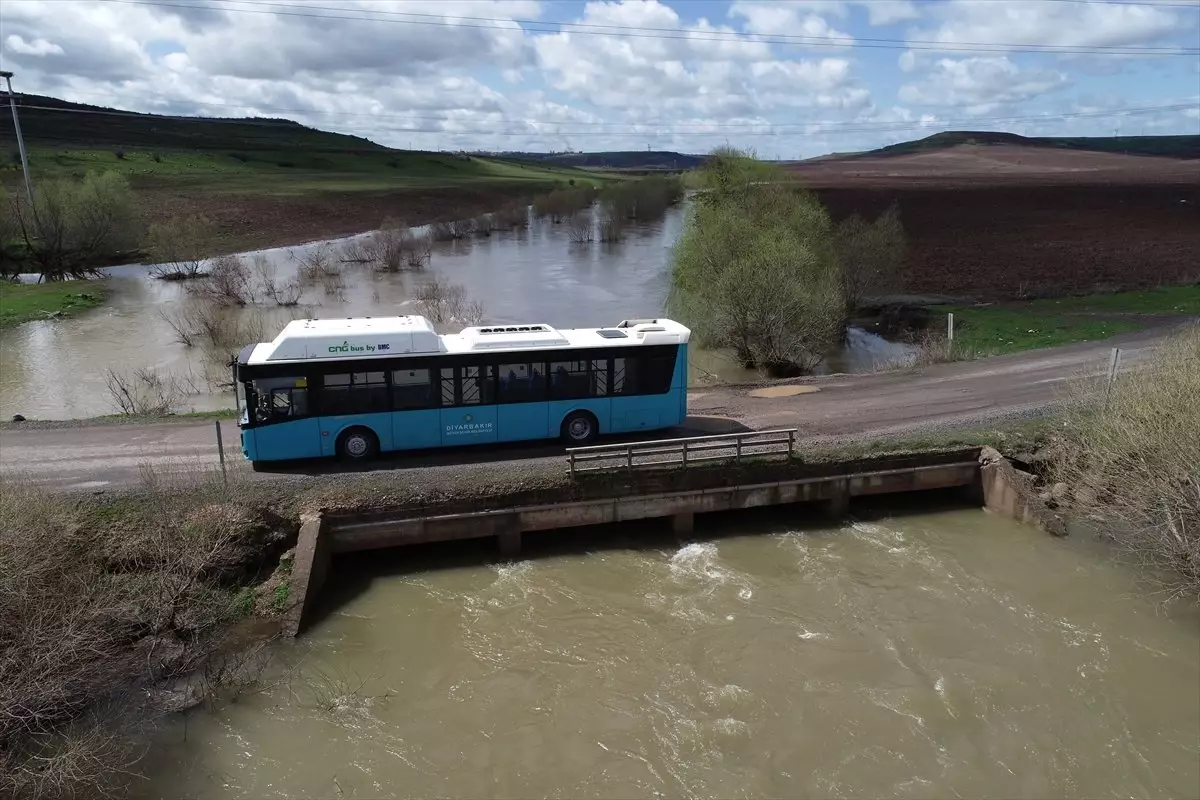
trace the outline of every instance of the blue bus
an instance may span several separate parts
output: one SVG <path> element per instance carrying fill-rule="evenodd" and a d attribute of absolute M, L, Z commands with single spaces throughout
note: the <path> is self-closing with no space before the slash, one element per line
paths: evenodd
<path fill-rule="evenodd" d="M 357 463 L 389 451 L 557 438 L 573 446 L 589 443 L 598 435 L 669 428 L 681 424 L 686 415 L 688 328 L 668 319 L 627 319 L 614 327 L 559 330 L 543 324 L 472 326 L 456 334 L 440 335 L 424 316 L 292 320 L 273 341 L 244 347 L 232 367 L 239 400 L 242 451 L 252 463 L 334 456 Z"/>

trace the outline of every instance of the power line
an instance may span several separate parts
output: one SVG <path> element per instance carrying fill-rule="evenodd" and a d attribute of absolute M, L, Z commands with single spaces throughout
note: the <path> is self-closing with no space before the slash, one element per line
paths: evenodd
<path fill-rule="evenodd" d="M 686 122 L 653 120 L 633 123 L 619 122 L 594 122 L 579 120 L 549 120 L 530 118 L 514 118 L 503 116 L 500 122 L 516 124 L 585 126 L 589 128 L 619 125 L 630 128 L 634 132 L 642 132 L 649 128 L 676 127 L 694 127 L 709 130 L 713 128 L 735 130 L 743 128 L 780 127 L 801 127 L 814 124 L 834 126 L 864 124 L 851 120 L 838 120 L 795 122 L 778 122 L 767 120 L 758 122 L 720 123 Z M 441 122 L 455 122 L 456 118 L 443 115 L 361 112 L 332 109 L 292 108 L 212 101 L 184 100 L 161 92 L 138 92 L 141 97 L 154 96 L 198 106 L 243 109 L 251 109 L 257 113 L 338 116 Z M 1069 118 L 1183 110 L 1199 107 L 1200 103 L 1180 103 L 1158 106 L 1131 107 L 1123 109 L 1081 112 L 1061 112 L 1050 116 Z M 970 118 L 973 123 L 998 121 L 1030 121 L 1047 119 L 1046 115 L 1025 115 L 1021 116 L 981 117 Z M 72 89 L 74 93 L 108 98 L 113 96 L 111 92 L 91 92 Z M 503 112 L 474 109 L 465 109 L 470 112 L 485 115 L 503 114 Z M 193 120 L 198 117 L 165 115 L 169 118 Z M 142 112 L 114 111 L 136 115 Z M 604 133 L 621 133 L 607 129 Z"/>
<path fill-rule="evenodd" d="M 377 15 L 412 17 L 439 20 L 450 26 L 450 20 L 462 20 L 501 23 L 511 22 L 520 25 L 554 25 L 572 32 L 578 28 L 679 34 L 682 29 L 641 26 L 626 26 L 597 23 L 585 23 L 456 15 L 452 17 L 428 13 L 322 6 L 265 0 L 223 0 L 232 3 L 254 6 L 309 9 L 342 12 L 358 12 Z M 1040 48 L 1053 47 L 1094 49 L 1104 51 L 1123 49 L 1152 50 L 1158 52 L 1175 52 L 1177 48 L 1169 47 L 1102 45 L 1094 46 L 1076 45 L 1008 44 L 969 41 L 948 43 L 937 40 L 874 38 L 869 37 L 776 35 L 776 38 L 802 44 L 817 42 L 829 42 L 841 46 L 857 42 L 898 45 L 912 44 L 935 45 L 953 44 L 968 47 L 1029 47 Z M 747 38 L 752 44 L 758 34 L 736 31 L 700 31 L 713 36 Z M 1131 3 L 1108 3 L 1131 6 Z"/>
<path fill-rule="evenodd" d="M 427 15 L 438 19 L 395 19 L 378 15 L 416 16 L 416 12 L 390 12 L 339 7 L 307 6 L 302 7 L 352 13 L 356 16 L 279 10 L 289 4 L 256 3 L 252 0 L 224 0 L 228 2 L 263 5 L 272 8 L 239 8 L 211 5 L 198 5 L 160 0 L 106 0 L 113 3 L 198 10 L 261 14 L 317 19 L 508 31 L 526 33 L 567 33 L 583 35 L 725 43 L 772 44 L 788 46 L 959 52 L 1042 53 L 1070 55 L 1162 56 L 1171 57 L 1200 55 L 1200 48 L 1013 44 L 995 43 L 940 43 L 918 44 L 903 40 L 872 40 L 831 37 L 769 36 L 734 31 L 662 29 L 596 25 L 589 23 L 570 23 L 478 17 L 446 17 Z M 479 24 L 470 20 L 479 20 L 502 24 Z"/>
<path fill-rule="evenodd" d="M 915 121 L 874 122 L 845 120 L 833 121 L 810 121 L 791 123 L 744 123 L 748 126 L 771 129 L 764 131 L 735 131 L 742 136 L 764 136 L 795 135 L 814 132 L 845 133 L 880 133 L 937 128 L 943 129 L 997 122 L 1055 122 L 1076 119 L 1134 116 L 1196 108 L 1195 104 L 1185 103 L 1160 106 L 1089 112 L 1070 112 L 1048 115 L 970 118 L 955 120 L 937 120 L 936 126 Z M 731 131 L 715 124 L 700 130 L 677 130 L 665 126 L 647 125 L 626 131 L 600 130 L 499 131 L 492 129 L 460 130 L 441 128 L 418 128 L 380 125 L 380 130 L 413 133 L 430 133 L 455 136 L 523 136 L 531 138 L 553 136 L 605 136 L 615 138 L 623 136 L 712 136 Z M 235 119 L 143 114 L 136 112 L 65 108 L 22 104 L 22 108 L 51 112 L 144 119 L 148 116 L 162 120 L 279 128 L 278 123 L 255 119 Z M 526 121 L 503 120 L 510 123 L 530 123 Z M 814 127 L 832 129 L 825 131 L 812 131 Z M 561 123 L 539 123 L 555 126 Z M 443 118 L 442 122 L 454 122 Z M 779 130 L 786 127 L 795 130 Z"/>

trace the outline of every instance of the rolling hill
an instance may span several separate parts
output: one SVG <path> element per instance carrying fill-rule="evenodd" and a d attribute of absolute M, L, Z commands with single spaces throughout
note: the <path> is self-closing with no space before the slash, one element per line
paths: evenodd
<path fill-rule="evenodd" d="M 985 146 L 999 145 L 1070 150 L 1190 159 L 1200 158 L 1200 135 L 1139 136 L 1121 137 L 1026 137 L 1011 133 L 978 131 L 947 131 L 917 140 L 890 145 L 873 150 L 839 156 L 844 159 L 865 158 L 910 155 L 964 145 Z"/>
<path fill-rule="evenodd" d="M 477 158 L 458 153 L 394 150 L 362 137 L 314 129 L 286 119 L 165 116 L 80 104 L 46 96 L 17 95 L 21 125 L 35 175 L 41 177 L 78 176 L 90 169 L 117 171 L 127 175 L 135 185 L 166 183 L 211 188 L 222 191 L 303 192 L 315 189 L 342 190 L 451 186 L 482 182 L 511 182 L 564 183 L 590 174 L 550 162 L 515 162 Z M 0 113 L 0 180 L 11 181 L 20 170 L 11 115 Z"/>

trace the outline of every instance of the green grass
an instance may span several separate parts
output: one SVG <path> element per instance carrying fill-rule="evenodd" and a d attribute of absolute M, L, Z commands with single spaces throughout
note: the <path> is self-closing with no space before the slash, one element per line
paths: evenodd
<path fill-rule="evenodd" d="M 219 192 L 291 195 L 325 191 L 377 191 L 460 187 L 473 185 L 506 184 L 602 183 L 606 178 L 582 170 L 487 159 L 452 154 L 380 150 L 356 152 L 324 152 L 317 150 L 279 149 L 274 150 L 182 151 L 121 150 L 125 157 L 117 158 L 114 150 L 102 149 L 36 147 L 31 150 L 31 168 L 40 180 L 80 177 L 90 171 L 114 171 L 127 177 L 136 188 L 173 188 Z M 0 179 L 13 184 L 20 178 L 19 168 L 11 164 L 0 168 Z"/>
<path fill-rule="evenodd" d="M 99 284 L 89 281 L 67 281 L 44 284 L 17 284 L 9 282 L 0 283 L 0 327 L 19 324 L 24 322 L 44 319 L 56 313 L 67 315 L 101 305 L 105 298 L 105 291 Z"/>
<path fill-rule="evenodd" d="M 1151 316 L 1179 316 L 1200 315 L 1200 284 L 1131 292 L 1050 299 L 982 306 L 936 306 L 931 309 L 938 313 L 955 313 L 955 349 L 974 357 L 1001 354 L 1099 340 L 1145 328 Z"/>

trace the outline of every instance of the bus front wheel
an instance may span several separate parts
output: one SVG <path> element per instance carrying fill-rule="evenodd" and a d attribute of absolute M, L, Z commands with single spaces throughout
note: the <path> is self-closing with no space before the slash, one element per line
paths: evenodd
<path fill-rule="evenodd" d="M 337 454 L 345 460 L 355 462 L 364 462 L 369 460 L 377 454 L 379 449 L 378 439 L 373 432 L 365 428 L 351 428 L 341 434 L 337 444 Z"/>
<path fill-rule="evenodd" d="M 595 417 L 589 412 L 573 412 L 563 421 L 561 432 L 562 439 L 569 445 L 584 445 L 595 439 L 598 434 L 598 423 Z"/>

